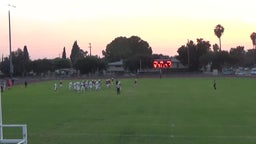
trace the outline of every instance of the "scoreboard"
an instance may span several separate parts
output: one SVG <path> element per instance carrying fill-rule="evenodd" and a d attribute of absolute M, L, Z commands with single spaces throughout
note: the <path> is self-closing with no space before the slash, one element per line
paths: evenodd
<path fill-rule="evenodd" d="M 153 68 L 157 69 L 161 68 L 159 69 L 162 69 L 172 68 L 172 61 L 169 59 L 155 59 L 153 62 Z"/>

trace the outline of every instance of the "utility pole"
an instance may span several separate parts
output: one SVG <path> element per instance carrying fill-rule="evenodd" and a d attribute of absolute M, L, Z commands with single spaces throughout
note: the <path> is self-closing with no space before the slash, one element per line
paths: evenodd
<path fill-rule="evenodd" d="M 0 90 L 0 140 L 3 140 L 3 129 L 2 116 L 2 98 L 1 93 L 2 93 Z"/>
<path fill-rule="evenodd" d="M 90 55 L 91 57 L 91 43 L 89 43 Z"/>

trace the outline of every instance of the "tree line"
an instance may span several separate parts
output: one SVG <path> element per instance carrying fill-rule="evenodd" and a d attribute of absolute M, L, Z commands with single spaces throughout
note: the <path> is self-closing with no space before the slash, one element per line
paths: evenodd
<path fill-rule="evenodd" d="M 93 73 L 104 70 L 106 65 L 104 61 L 100 58 L 96 56 L 89 56 L 87 55 L 88 51 L 83 51 L 78 45 L 76 40 L 73 45 L 70 57 L 71 58 L 67 58 L 66 54 L 66 50 L 65 47 L 63 48 L 62 57 L 58 57 L 53 59 L 46 59 L 48 58 L 34 60 L 32 61 L 29 56 L 28 49 L 27 51 L 27 46 L 24 46 L 23 50 L 19 48 L 11 53 L 12 57 L 12 64 L 14 68 L 13 75 L 14 76 L 27 76 L 33 74 L 40 75 L 44 75 L 49 73 L 47 72 L 54 72 L 55 70 L 69 68 L 73 68 L 80 71 L 82 74 Z M 3 58 L 0 64 L 0 69 L 6 76 L 10 75 L 10 59 L 7 57 Z"/>
<path fill-rule="evenodd" d="M 245 50 L 244 46 L 238 46 L 234 48 L 232 48 L 228 51 L 220 50 L 220 47 L 216 44 L 214 44 L 211 49 L 211 45 L 208 40 L 207 42 L 201 38 L 199 38 L 195 43 L 191 40 L 187 42 L 187 44 L 181 46 L 177 51 L 179 55 L 177 57 L 181 62 L 182 64 L 187 65 L 190 71 L 200 71 L 205 68 L 209 65 L 211 69 L 217 69 L 221 71 L 223 67 L 254 67 L 256 63 L 256 50 L 254 49 Z"/>
<path fill-rule="evenodd" d="M 63 49 L 62 57 L 51 59 L 45 59 L 30 60 L 29 54 L 27 46 L 22 49 L 19 48 L 11 53 L 14 70 L 13 76 L 28 76 L 31 72 L 40 75 L 60 69 L 69 68 L 73 68 L 80 71 L 81 74 L 92 74 L 98 72 L 102 72 L 107 69 L 107 63 L 123 60 L 125 69 L 130 72 L 137 72 L 138 69 L 149 69 L 153 68 L 152 63 L 154 59 L 170 58 L 170 56 L 159 54 L 153 54 L 152 49 L 147 41 L 144 40 L 137 36 L 132 36 L 130 37 L 118 37 L 116 38 L 106 46 L 106 49 L 102 51 L 103 58 L 88 55 L 88 52 L 81 49 L 76 40 L 73 45 L 70 56 L 67 58 L 65 46 Z M 237 67 L 241 66 L 246 67 L 253 67 L 256 62 L 256 53 L 255 49 L 250 49 L 246 51 L 243 46 L 237 46 L 236 48 L 232 48 L 228 51 L 221 50 L 221 37 L 224 31 L 224 27 L 220 25 L 217 25 L 214 30 L 214 34 L 219 38 L 219 45 L 217 44 L 211 45 L 209 41 L 199 38 L 195 41 L 190 40 L 185 44 L 178 48 L 176 58 L 184 65 L 188 67 L 190 71 L 199 71 L 210 65 L 212 69 L 216 69 L 220 70 L 224 67 Z M 6 75 L 10 75 L 10 59 L 7 57 L 1 59 L 0 70 Z M 250 37 L 253 42 L 253 47 L 256 48 L 256 33 L 252 33 Z"/>

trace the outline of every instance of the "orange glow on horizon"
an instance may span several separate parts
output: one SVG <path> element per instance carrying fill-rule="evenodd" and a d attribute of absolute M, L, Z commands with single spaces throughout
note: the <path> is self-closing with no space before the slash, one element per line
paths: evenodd
<path fill-rule="evenodd" d="M 138 36 L 149 43 L 154 53 L 168 55 L 172 56 L 177 55 L 177 51 L 180 46 L 186 44 L 188 39 L 196 42 L 196 38 L 202 38 L 212 44 L 218 43 L 218 39 L 214 34 L 213 29 L 218 24 L 224 25 L 225 30 L 222 36 L 222 49 L 225 50 L 239 46 L 243 46 L 247 49 L 252 49 L 252 43 L 250 39 L 250 34 L 256 31 L 255 27 L 256 23 L 254 8 L 254 1 L 250 0 L 240 0 L 232 2 L 232 7 L 230 7 L 230 1 L 225 1 L 217 0 L 213 1 L 209 0 L 175 0 L 171 1 L 167 0 L 150 1 L 144 0 L 126 0 L 122 1 L 116 0 L 96 0 L 92 1 L 84 0 L 57 0 L 53 1 L 45 0 L 25 0 L 21 1 L 15 0 L 10 0 L 11 3 L 17 6 L 15 9 L 11 10 L 12 46 L 13 51 L 14 51 L 27 45 L 31 59 L 46 58 L 53 58 L 57 57 L 62 53 L 63 47 L 66 47 L 67 56 L 69 56 L 74 42 L 76 39 L 81 49 L 89 51 L 88 44 L 92 42 L 92 54 L 102 56 L 102 52 L 111 41 L 120 36 L 124 36 L 129 37 L 133 35 Z M 8 19 L 7 10 L 2 2 L 0 5 L 0 19 L 1 23 L 0 28 L 0 55 L 8 56 L 9 49 L 8 38 Z"/>

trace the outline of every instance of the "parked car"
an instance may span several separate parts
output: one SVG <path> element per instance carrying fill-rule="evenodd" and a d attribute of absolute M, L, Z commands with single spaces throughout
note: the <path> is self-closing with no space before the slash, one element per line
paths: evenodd
<path fill-rule="evenodd" d="M 222 74 L 225 75 L 234 75 L 235 73 L 235 71 L 234 70 L 229 68 L 226 68 L 222 70 Z"/>
<path fill-rule="evenodd" d="M 242 76 L 247 74 L 243 71 L 239 70 L 238 70 L 235 72 L 235 75 Z"/>
<path fill-rule="evenodd" d="M 256 75 L 256 68 L 252 68 L 250 72 L 251 75 Z"/>
<path fill-rule="evenodd" d="M 235 70 L 235 75 L 242 76 L 246 76 L 250 75 L 250 69 L 248 68 L 240 67 Z"/>

